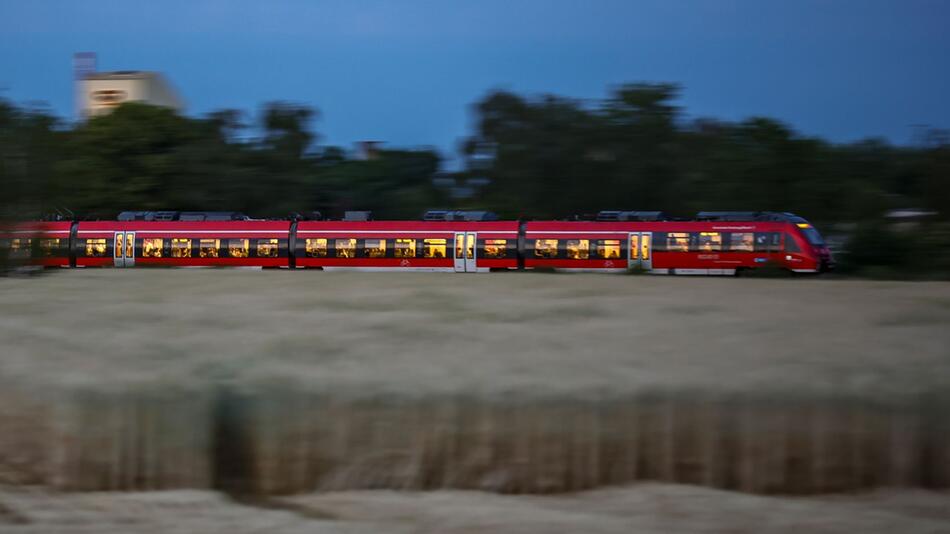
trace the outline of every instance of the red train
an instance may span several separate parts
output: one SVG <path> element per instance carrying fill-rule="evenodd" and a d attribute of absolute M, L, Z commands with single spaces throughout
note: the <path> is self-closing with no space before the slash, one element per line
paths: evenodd
<path fill-rule="evenodd" d="M 819 232 L 805 220 L 792 214 L 771 212 L 701 212 L 695 220 L 673 220 L 648 212 L 603 212 L 597 221 L 530 221 L 466 220 L 463 212 L 449 212 L 438 220 L 410 221 L 241 220 L 135 220 L 76 222 L 36 222 L 0 229 L 0 245 L 8 248 L 9 257 L 48 267 L 239 266 L 294 268 L 482 272 L 493 270 L 548 269 L 571 271 L 621 272 L 633 269 L 665 274 L 730 275 L 765 265 L 776 265 L 795 272 L 812 273 L 832 269 L 833 259 Z"/>

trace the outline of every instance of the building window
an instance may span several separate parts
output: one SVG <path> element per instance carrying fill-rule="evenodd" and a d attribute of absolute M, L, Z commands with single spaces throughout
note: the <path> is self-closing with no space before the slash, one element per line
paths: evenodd
<path fill-rule="evenodd" d="M 231 258 L 245 258 L 249 256 L 249 239 L 228 239 L 228 253 Z"/>
<path fill-rule="evenodd" d="M 753 233 L 731 233 L 729 240 L 729 251 L 745 251 L 749 252 L 753 251 L 754 235 Z"/>
<path fill-rule="evenodd" d="M 535 242 L 534 256 L 542 258 L 556 258 L 558 250 L 558 239 L 537 239 Z"/>
<path fill-rule="evenodd" d="M 386 254 L 386 239 L 365 239 L 364 242 L 363 249 L 366 257 L 373 258 L 384 258 Z"/>
<path fill-rule="evenodd" d="M 257 242 L 256 252 L 258 257 L 270 258 L 274 258 L 278 257 L 278 239 L 274 238 L 268 239 L 258 239 Z"/>
<path fill-rule="evenodd" d="M 336 239 L 335 242 L 336 257 L 343 258 L 354 258 L 356 254 L 356 239 Z"/>
<path fill-rule="evenodd" d="M 484 242 L 484 254 L 485 258 L 496 259 L 505 258 L 507 254 L 507 239 L 486 239 Z"/>
<path fill-rule="evenodd" d="M 146 238 L 142 240 L 142 258 L 161 258 L 163 250 L 163 238 Z"/>
<path fill-rule="evenodd" d="M 326 238 L 308 238 L 305 242 L 305 254 L 309 257 L 326 257 L 328 249 L 328 242 Z"/>
<path fill-rule="evenodd" d="M 50 257 L 58 254 L 60 247 L 61 240 L 58 238 L 40 238 L 39 243 L 40 254 L 46 257 Z"/>
<path fill-rule="evenodd" d="M 720 233 L 716 232 L 701 232 L 697 234 L 696 251 L 703 252 L 719 252 L 721 249 L 722 242 Z"/>
<path fill-rule="evenodd" d="M 411 258 L 415 257 L 416 251 L 416 239 L 400 238 L 396 238 L 394 246 L 394 256 L 398 258 Z"/>
<path fill-rule="evenodd" d="M 85 255 L 88 257 L 101 257 L 106 255 L 107 251 L 107 243 L 105 238 L 96 238 L 94 239 L 86 239 L 85 248 Z"/>
<path fill-rule="evenodd" d="M 192 250 L 191 249 L 192 240 L 184 238 L 173 238 L 171 241 L 171 257 L 176 258 L 190 258 Z"/>
<path fill-rule="evenodd" d="M 566 254 L 568 259 L 572 259 L 585 260 L 589 259 L 589 240 L 585 239 L 570 239 L 566 241 Z"/>
<path fill-rule="evenodd" d="M 446 258 L 447 239 L 423 239 L 423 258 Z"/>
<path fill-rule="evenodd" d="M 621 248 L 621 240 L 596 240 L 596 253 L 599 258 L 606 259 L 619 259 L 621 256 L 620 252 Z"/>
<path fill-rule="evenodd" d="M 220 239 L 200 239 L 199 244 L 199 257 L 204 258 L 215 258 L 219 257 Z"/>

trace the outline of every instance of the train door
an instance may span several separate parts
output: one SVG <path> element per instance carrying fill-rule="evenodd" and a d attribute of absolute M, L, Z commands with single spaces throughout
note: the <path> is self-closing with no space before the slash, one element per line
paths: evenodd
<path fill-rule="evenodd" d="M 652 233 L 648 232 L 640 233 L 629 233 L 628 260 L 628 268 L 632 269 L 637 268 L 648 270 L 652 270 Z"/>
<path fill-rule="evenodd" d="M 134 248 L 135 236 L 135 232 L 114 232 L 114 267 L 132 267 L 135 263 Z"/>
<path fill-rule="evenodd" d="M 473 232 L 464 233 L 460 232 L 455 234 L 454 261 L 454 268 L 455 272 L 476 272 L 476 248 L 475 246 L 477 234 Z"/>

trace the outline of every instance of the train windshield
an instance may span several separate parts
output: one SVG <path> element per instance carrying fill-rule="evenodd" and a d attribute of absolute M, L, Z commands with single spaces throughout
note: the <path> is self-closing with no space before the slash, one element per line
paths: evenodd
<path fill-rule="evenodd" d="M 820 233 L 813 227 L 809 227 L 800 229 L 808 241 L 812 245 L 821 247 L 826 245 Z"/>

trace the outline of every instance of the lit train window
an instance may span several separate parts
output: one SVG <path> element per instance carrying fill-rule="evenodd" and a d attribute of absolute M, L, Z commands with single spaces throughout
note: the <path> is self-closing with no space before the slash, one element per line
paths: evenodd
<path fill-rule="evenodd" d="M 596 253 L 597 257 L 605 259 L 620 259 L 620 248 L 621 250 L 620 240 L 596 240 Z"/>
<path fill-rule="evenodd" d="M 199 239 L 199 257 L 204 258 L 215 258 L 219 257 L 220 239 Z"/>
<path fill-rule="evenodd" d="M 689 233 L 681 232 L 672 232 L 667 234 L 667 251 L 676 251 L 685 252 L 689 251 L 689 245 L 690 237 Z"/>
<path fill-rule="evenodd" d="M 257 256 L 260 257 L 270 257 L 268 258 L 278 257 L 278 239 L 274 238 L 268 239 L 257 239 Z"/>
<path fill-rule="evenodd" d="M 566 251 L 568 259 L 579 259 L 584 260 L 589 259 L 589 240 L 585 239 L 571 239 L 566 241 Z"/>
<path fill-rule="evenodd" d="M 446 258 L 446 239 L 423 239 L 423 257 L 428 258 Z"/>
<path fill-rule="evenodd" d="M 328 245 L 326 238 L 307 238 L 305 244 L 305 252 L 307 257 L 326 257 Z"/>
<path fill-rule="evenodd" d="M 39 241 L 39 247 L 41 255 L 48 257 L 53 256 L 60 247 L 61 240 L 58 238 L 40 238 Z"/>
<path fill-rule="evenodd" d="M 750 252 L 753 251 L 754 237 L 753 233 L 731 233 L 729 241 L 729 251 L 746 251 Z"/>
<path fill-rule="evenodd" d="M 398 258 L 411 258 L 415 257 L 416 249 L 416 239 L 400 238 L 396 238 L 394 246 L 394 256 Z"/>
<path fill-rule="evenodd" d="M 507 254 L 507 239 L 486 239 L 484 242 L 484 256 L 487 258 L 505 258 Z"/>
<path fill-rule="evenodd" d="M 356 239 L 336 239 L 335 242 L 336 257 L 343 258 L 354 258 L 356 254 Z"/>
<path fill-rule="evenodd" d="M 384 258 L 386 253 L 386 239 L 365 239 L 363 247 L 366 257 L 375 258 Z"/>
<path fill-rule="evenodd" d="M 228 239 L 228 253 L 230 257 L 237 258 L 245 258 L 249 256 L 249 239 Z"/>
<path fill-rule="evenodd" d="M 11 257 L 20 258 L 25 258 L 31 255 L 32 239 L 28 238 L 13 238 L 10 243 L 10 253 Z"/>
<path fill-rule="evenodd" d="M 191 258 L 191 239 L 177 238 L 173 238 L 171 241 L 171 257 L 180 258 Z"/>
<path fill-rule="evenodd" d="M 98 257 L 105 256 L 107 251 L 107 243 L 105 238 L 95 238 L 93 239 L 86 239 L 85 248 L 85 256 L 90 257 Z"/>
<path fill-rule="evenodd" d="M 534 252 L 536 257 L 547 258 L 557 258 L 558 240 L 554 239 L 539 239 L 535 241 L 535 250 Z"/>
<path fill-rule="evenodd" d="M 697 235 L 696 250 L 702 252 L 719 252 L 721 249 L 721 234 L 717 232 L 701 232 Z"/>
<path fill-rule="evenodd" d="M 162 257 L 163 247 L 163 238 L 146 238 L 142 240 L 142 257 L 147 257 L 158 258 Z"/>

